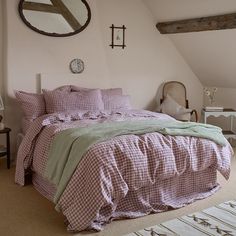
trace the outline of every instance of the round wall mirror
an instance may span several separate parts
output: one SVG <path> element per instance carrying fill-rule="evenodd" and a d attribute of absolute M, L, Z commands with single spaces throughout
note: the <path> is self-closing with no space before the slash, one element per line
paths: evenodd
<path fill-rule="evenodd" d="M 19 5 L 19 12 L 22 19 L 26 25 L 32 29 L 37 32 L 45 35 L 57 37 L 61 37 L 70 36 L 78 33 L 85 29 L 89 23 L 91 18 L 91 12 L 88 3 L 84 0 L 20 0 Z"/>

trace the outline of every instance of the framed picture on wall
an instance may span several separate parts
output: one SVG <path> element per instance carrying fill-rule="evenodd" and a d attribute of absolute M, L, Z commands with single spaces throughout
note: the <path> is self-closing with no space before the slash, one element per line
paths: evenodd
<path fill-rule="evenodd" d="M 110 27 L 112 31 L 112 41 L 110 46 L 113 48 L 116 47 L 121 47 L 123 49 L 126 47 L 125 42 L 125 33 L 126 27 L 124 25 L 120 27 L 114 26 L 113 23 L 111 27 Z"/>

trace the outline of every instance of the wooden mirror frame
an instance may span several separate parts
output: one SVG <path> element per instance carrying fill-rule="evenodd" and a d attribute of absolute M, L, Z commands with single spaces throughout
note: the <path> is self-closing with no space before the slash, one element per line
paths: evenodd
<path fill-rule="evenodd" d="M 30 24 L 30 22 L 26 20 L 26 19 L 23 13 L 23 4 L 25 0 L 20 0 L 18 7 L 18 10 L 21 18 L 26 25 L 33 30 L 41 34 L 54 37 L 64 37 L 71 36 L 77 34 L 82 31 L 87 27 L 90 22 L 91 18 L 91 11 L 89 6 L 86 0 L 79 0 L 82 1 L 84 3 L 87 9 L 88 13 L 88 17 L 86 23 L 77 30 L 76 30 L 73 32 L 62 34 L 56 33 L 52 33 L 46 32 L 37 28 Z"/>

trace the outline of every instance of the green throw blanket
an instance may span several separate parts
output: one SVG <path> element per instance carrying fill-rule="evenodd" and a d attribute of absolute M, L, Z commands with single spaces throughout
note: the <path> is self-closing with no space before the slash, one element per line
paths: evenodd
<path fill-rule="evenodd" d="M 182 136 L 190 136 L 208 139 L 222 146 L 226 146 L 226 140 L 222 134 L 222 130 L 218 127 L 206 124 L 187 122 L 155 120 L 142 120 L 138 121 L 126 121 L 94 124 L 87 127 L 73 128 L 62 131 L 55 136 L 51 145 L 48 158 L 47 164 L 44 175 L 47 179 L 55 184 L 57 188 L 57 191 L 54 198 L 54 202 L 57 203 L 67 184 L 81 159 L 86 152 L 92 145 L 109 139 L 117 136 L 129 134 L 135 134 L 137 135 L 152 132 L 158 132 L 165 135 Z"/>

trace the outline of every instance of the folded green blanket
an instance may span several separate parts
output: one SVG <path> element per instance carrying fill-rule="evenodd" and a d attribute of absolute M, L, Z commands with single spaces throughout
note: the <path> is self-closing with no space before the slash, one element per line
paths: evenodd
<path fill-rule="evenodd" d="M 57 189 L 54 199 L 55 204 L 58 201 L 73 173 L 82 157 L 91 146 L 99 142 L 102 142 L 111 138 L 122 135 L 133 134 L 137 135 L 152 132 L 158 132 L 165 135 L 182 136 L 189 136 L 209 139 L 222 146 L 226 146 L 226 140 L 223 135 L 221 128 L 211 125 L 192 122 L 188 122 L 155 120 L 141 120 L 137 121 L 132 121 L 110 122 L 96 124 L 85 127 L 68 129 L 57 134 L 53 140 L 50 149 L 47 163 L 44 175 L 47 179 L 55 184 Z"/>

